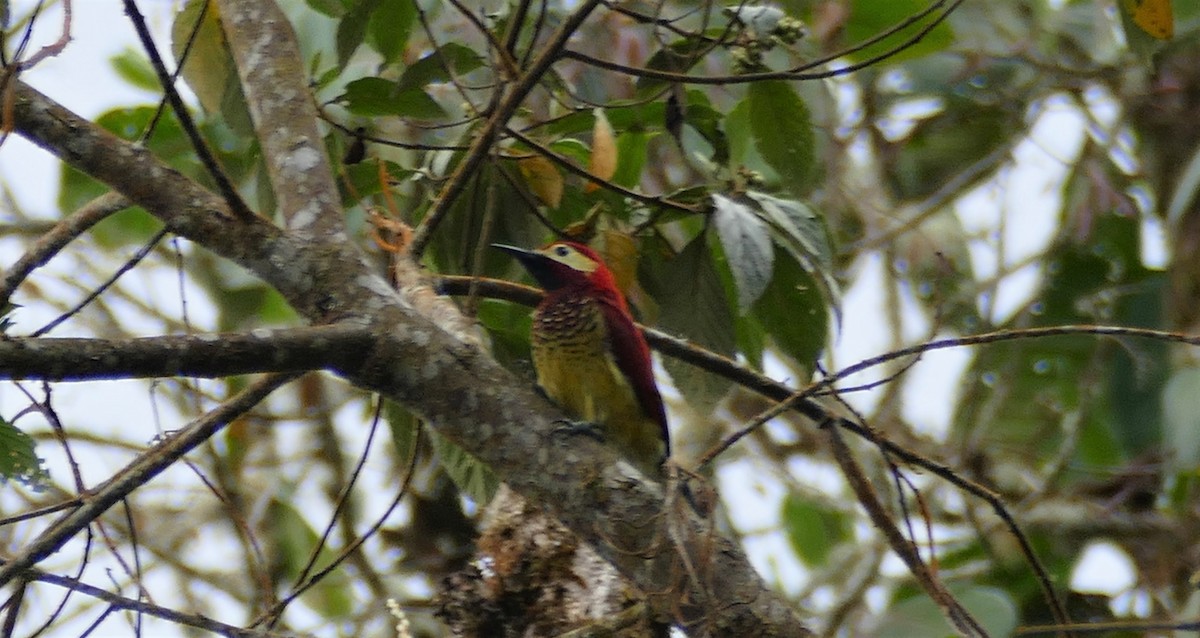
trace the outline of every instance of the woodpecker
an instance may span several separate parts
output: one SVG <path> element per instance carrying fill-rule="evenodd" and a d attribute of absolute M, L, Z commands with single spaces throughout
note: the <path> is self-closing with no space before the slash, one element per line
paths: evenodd
<path fill-rule="evenodd" d="M 597 253 L 580 243 L 560 241 L 532 251 L 505 245 L 493 245 L 515 257 L 547 293 L 534 312 L 531 341 L 532 357 L 538 383 L 548 397 L 565 410 L 571 418 L 596 425 L 600 434 L 645 475 L 656 480 L 662 477 L 661 465 L 670 452 L 666 413 L 654 379 L 649 347 L 633 320 L 624 297 L 616 285 L 614 277 Z"/>

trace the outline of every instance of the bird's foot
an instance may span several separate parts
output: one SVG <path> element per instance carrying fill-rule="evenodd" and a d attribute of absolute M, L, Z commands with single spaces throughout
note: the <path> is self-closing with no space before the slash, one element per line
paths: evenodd
<path fill-rule="evenodd" d="M 678 463 L 672 459 L 667 459 L 664 463 L 664 469 L 668 479 L 668 484 L 674 486 L 674 490 L 688 503 L 694 512 L 704 518 L 710 517 L 715 509 L 717 496 L 713 487 L 704 476 Z"/>
<path fill-rule="evenodd" d="M 576 435 L 582 435 L 587 436 L 599 442 L 604 443 L 606 439 L 601 425 L 595 422 L 581 421 L 574 421 L 566 419 L 560 419 L 555 421 L 556 426 L 555 431 L 556 434 Z"/>

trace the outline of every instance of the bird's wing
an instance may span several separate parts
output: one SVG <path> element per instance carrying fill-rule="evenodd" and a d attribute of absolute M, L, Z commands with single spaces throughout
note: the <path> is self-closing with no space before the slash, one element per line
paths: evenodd
<path fill-rule="evenodd" d="M 669 433 L 664 406 L 653 376 L 653 366 L 648 345 L 626 310 L 610 300 L 601 300 L 600 307 L 604 317 L 613 356 L 619 369 L 631 383 L 638 401 L 644 412 L 660 425 L 662 438 L 666 449 L 666 455 L 670 454 Z"/>

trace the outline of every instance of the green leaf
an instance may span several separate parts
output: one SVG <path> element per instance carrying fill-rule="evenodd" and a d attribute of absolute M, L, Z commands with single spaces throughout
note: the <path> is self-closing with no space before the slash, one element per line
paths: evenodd
<path fill-rule="evenodd" d="M 590 148 L 583 142 L 574 138 L 563 138 L 554 141 L 548 146 L 553 150 L 559 154 L 571 159 L 581 166 L 586 166 L 590 155 Z"/>
<path fill-rule="evenodd" d="M 662 309 L 658 322 L 663 328 L 689 338 L 706 347 L 722 354 L 732 354 L 734 349 L 733 317 L 711 253 L 707 248 L 703 236 L 698 236 L 674 257 L 648 267 L 662 253 L 648 246 L 642 250 L 643 259 L 639 263 L 639 270 L 644 287 L 659 303 Z"/>
<path fill-rule="evenodd" d="M 180 61 L 186 48 L 188 55 L 182 66 L 182 75 L 199 100 L 206 113 L 223 117 L 227 125 L 239 134 L 252 135 L 253 127 L 234 62 L 222 29 L 216 4 L 205 0 L 189 0 L 182 10 L 178 13 L 172 26 L 172 51 L 176 60 Z"/>
<path fill-rule="evenodd" d="M 457 43 L 448 43 L 409 66 L 401 76 L 398 85 L 400 91 L 422 88 L 431 83 L 448 82 L 455 76 L 461 76 L 482 66 L 484 61 L 476 50 Z"/>
<path fill-rule="evenodd" d="M 306 0 L 306 4 L 311 8 L 324 15 L 335 18 L 341 17 L 346 11 L 346 3 L 341 0 Z"/>
<path fill-rule="evenodd" d="M 767 163 L 780 177 L 785 188 L 794 194 L 800 195 L 810 189 L 815 160 L 813 128 L 809 111 L 801 97 L 785 81 L 752 82 L 747 93 L 750 127 L 757 149 Z"/>
<path fill-rule="evenodd" d="M 416 4 L 413 0 L 382 0 L 378 7 L 369 18 L 367 40 L 373 48 L 381 54 L 386 62 L 391 63 L 402 58 L 417 15 Z"/>
<path fill-rule="evenodd" d="M 273 543 L 271 557 L 274 566 L 291 581 L 297 578 L 320 541 L 320 537 L 293 505 L 278 499 L 273 499 L 268 507 L 266 522 Z M 351 581 L 344 571 L 333 570 L 300 596 L 303 601 L 327 618 L 337 618 L 349 614 L 352 608 Z M 320 548 L 315 568 L 319 570 L 329 565 L 337 555 L 326 545 Z"/>
<path fill-rule="evenodd" d="M 824 565 L 833 548 L 852 537 L 853 520 L 847 514 L 816 501 L 805 499 L 795 494 L 788 494 L 783 502 L 781 520 L 791 546 L 806 565 L 813 567 Z"/>
<path fill-rule="evenodd" d="M 828 233 L 822 220 L 809 206 L 800 201 L 780 198 L 748 190 L 746 197 L 757 204 L 760 217 L 771 227 L 776 239 L 814 279 L 826 300 L 840 319 L 840 291 L 835 277 L 832 248 Z"/>
<path fill-rule="evenodd" d="M 449 441 L 433 430 L 428 430 L 433 447 L 445 471 L 459 489 L 481 506 L 490 501 L 501 483 L 487 465 L 458 446 Z"/>
<path fill-rule="evenodd" d="M 417 444 L 418 421 L 411 413 L 398 403 L 385 398 L 383 409 L 383 416 L 390 430 L 393 446 L 402 467 L 409 463 L 414 455 L 418 453 Z"/>
<path fill-rule="evenodd" d="M 111 57 L 110 62 L 115 72 L 123 79 L 133 86 L 144 90 L 158 92 L 162 87 L 154 70 L 142 53 L 127 47 L 121 52 Z"/>
<path fill-rule="evenodd" d="M 354 114 L 368 117 L 379 116 L 397 116 L 421 119 L 435 119 L 445 115 L 445 111 L 430 97 L 423 90 L 415 89 L 401 91 L 396 83 L 379 77 L 368 77 L 355 80 L 347 84 L 345 91 L 338 99 Z"/>
<path fill-rule="evenodd" d="M 649 143 L 653 135 L 639 130 L 625 132 L 618 136 L 617 142 L 618 156 L 618 164 L 616 172 L 610 180 L 617 184 L 629 188 L 634 188 L 638 186 L 647 157 Z"/>
<path fill-rule="evenodd" d="M 338 25 L 336 36 L 336 45 L 338 64 L 339 68 L 344 68 L 352 55 L 364 41 L 372 14 L 380 4 L 381 0 L 354 0 L 353 4 L 346 11 Z"/>
<path fill-rule="evenodd" d="M 735 348 L 734 316 L 719 273 L 703 235 L 698 235 L 677 255 L 662 261 L 672 251 L 660 240 L 646 240 L 639 263 L 639 275 L 644 288 L 659 304 L 661 311 L 657 324 L 665 330 L 692 340 L 713 351 L 731 356 Z M 667 358 L 663 363 L 692 408 L 703 412 L 715 404 L 728 389 L 728 382 L 702 370 Z"/>
<path fill-rule="evenodd" d="M 852 46 L 892 29 L 904 21 L 928 8 L 928 3 L 923 0 L 852 0 L 850 18 L 846 25 L 846 40 Z M 923 56 L 945 49 L 953 42 L 953 34 L 947 22 L 943 21 L 913 44 L 904 46 L 906 41 L 917 35 L 931 23 L 933 16 L 908 26 L 879 43 L 850 53 L 848 57 L 855 61 L 862 61 L 889 52 L 894 52 L 887 60 L 888 64 Z"/>
<path fill-rule="evenodd" d="M 753 204 L 719 194 L 712 194 L 714 209 L 712 218 L 736 287 L 739 311 L 744 314 L 761 295 L 771 280 L 774 252 L 769 227 L 755 213 Z"/>
<path fill-rule="evenodd" d="M 35 441 L 28 435 L 5 419 L 0 418 L 0 478 L 6 480 L 14 480 L 35 490 L 42 490 L 50 476 L 42 465 L 42 461 L 35 453 Z"/>
<path fill-rule="evenodd" d="M 775 260 L 773 277 L 746 319 L 754 319 L 773 340 L 776 349 L 810 372 L 829 339 L 829 310 L 820 287 L 811 275 L 789 256 L 781 256 Z"/>

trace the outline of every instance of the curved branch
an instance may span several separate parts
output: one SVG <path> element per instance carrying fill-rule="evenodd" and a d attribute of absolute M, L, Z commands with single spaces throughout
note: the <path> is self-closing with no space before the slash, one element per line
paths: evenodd
<path fill-rule="evenodd" d="M 888 544 L 907 566 L 909 571 L 938 607 L 949 622 L 964 636 L 984 637 L 988 635 L 975 618 L 945 588 L 921 558 L 916 545 L 906 539 L 882 505 L 874 489 L 842 437 L 840 429 L 832 420 L 821 424 L 828 437 L 832 454 L 853 491 L 874 525 L 887 539 Z"/>
<path fill-rule="evenodd" d="M 921 11 L 910 16 L 893 27 L 849 48 L 783 71 L 771 71 L 722 76 L 697 76 L 642 67 L 631 67 L 595 57 L 570 49 L 564 50 L 561 55 L 565 59 L 573 59 L 595 67 L 635 77 L 695 85 L 719 85 L 740 84 L 770 80 L 817 80 L 846 75 L 880 63 L 915 45 L 948 17 L 964 0 L 955 0 L 931 21 L 894 48 L 856 63 L 824 71 L 810 71 L 880 42 L 919 22 L 947 4 L 951 0 L 937 0 Z"/>
<path fill-rule="evenodd" d="M 274 632 L 260 629 L 245 629 L 215 620 L 202 615 L 185 613 L 144 601 L 133 599 L 115 594 L 77 579 L 49 573 L 29 568 L 26 572 L 29 581 L 48 583 L 104 601 L 112 609 L 126 610 L 166 620 L 180 625 L 192 627 L 216 634 L 233 638 L 289 638 L 295 634 Z"/>
<path fill-rule="evenodd" d="M 74 213 L 57 224 L 37 241 L 18 261 L 5 270 L 3 279 L 0 283 L 0 309 L 10 301 L 12 295 L 25 279 L 37 268 L 45 264 L 68 244 L 96 224 L 113 214 L 130 206 L 129 200 L 117 193 L 109 192 L 90 201 Z"/>

